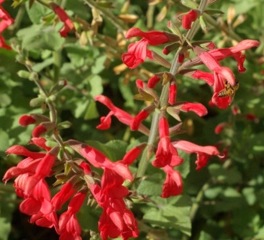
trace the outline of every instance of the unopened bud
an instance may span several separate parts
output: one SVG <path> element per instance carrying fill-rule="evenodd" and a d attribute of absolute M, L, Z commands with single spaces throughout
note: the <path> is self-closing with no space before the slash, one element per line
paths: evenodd
<path fill-rule="evenodd" d="M 29 72 L 24 70 L 21 70 L 17 72 L 17 75 L 21 78 L 29 79 L 30 73 Z"/>
<path fill-rule="evenodd" d="M 45 100 L 41 97 L 39 97 L 31 99 L 29 104 L 30 104 L 31 107 L 37 107 L 44 103 Z"/>

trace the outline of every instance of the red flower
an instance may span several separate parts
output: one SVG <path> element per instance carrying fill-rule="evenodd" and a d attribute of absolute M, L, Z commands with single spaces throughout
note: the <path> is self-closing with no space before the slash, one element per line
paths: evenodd
<path fill-rule="evenodd" d="M 168 42 L 174 39 L 174 38 L 172 34 L 160 31 L 151 31 L 145 32 L 138 28 L 132 27 L 134 28 L 129 29 L 126 34 L 126 38 L 136 37 L 140 37 L 145 39 L 149 42 L 147 43 L 154 46 L 156 45 L 160 45 Z"/>
<path fill-rule="evenodd" d="M 36 119 L 32 116 L 30 115 L 22 115 L 19 119 L 19 124 L 22 126 L 28 126 L 28 125 L 36 123 Z"/>
<path fill-rule="evenodd" d="M 13 23 L 13 20 L 8 13 L 9 12 L 6 12 L 0 5 L 0 33 L 1 33 L 9 26 Z"/>
<path fill-rule="evenodd" d="M 30 195 L 21 203 L 19 208 L 21 212 L 31 216 L 30 221 L 32 223 L 34 223 L 39 226 L 51 228 L 52 227 L 57 227 L 57 217 L 54 211 L 52 205 L 50 201 L 50 194 L 47 183 L 43 180 L 40 180 L 34 187 L 34 188 L 31 195 Z"/>
<path fill-rule="evenodd" d="M 214 130 L 215 134 L 220 134 L 228 125 L 229 124 L 225 122 L 221 122 L 223 123 L 218 124 L 215 128 Z"/>
<path fill-rule="evenodd" d="M 177 87 L 175 83 L 173 81 L 170 85 L 169 90 L 169 95 L 168 102 L 170 105 L 174 105 L 176 101 L 177 89 Z"/>
<path fill-rule="evenodd" d="M 171 143 L 169 135 L 169 127 L 167 119 L 163 116 L 159 121 L 159 134 L 160 138 L 156 152 L 156 157 L 154 161 L 152 163 L 154 167 L 161 168 L 167 166 L 165 165 L 173 166 L 177 166 L 181 164 L 183 160 L 179 157 L 177 150 L 173 146 Z"/>
<path fill-rule="evenodd" d="M 52 198 L 51 202 L 55 210 L 55 211 L 60 210 L 64 203 L 73 196 L 76 192 L 76 191 L 73 186 L 72 183 L 68 182 L 66 182 L 61 188 L 59 192 Z"/>
<path fill-rule="evenodd" d="M 197 79 L 201 79 L 205 81 L 209 86 L 213 86 L 214 82 L 214 75 L 211 73 L 205 72 L 200 70 L 196 70 L 192 75 L 193 78 Z"/>
<path fill-rule="evenodd" d="M 173 169 L 171 166 L 167 165 L 166 165 L 163 169 L 166 174 L 166 179 L 163 185 L 161 197 L 166 198 L 178 195 L 182 193 L 183 187 L 182 178 L 179 172 Z"/>
<path fill-rule="evenodd" d="M 229 48 L 215 49 L 209 51 L 208 53 L 209 53 L 218 61 L 219 61 L 227 57 L 232 56 L 237 62 L 237 64 L 239 72 L 243 72 L 246 70 L 243 65 L 245 59 L 245 55 L 241 53 L 244 49 L 245 50 L 255 47 L 259 46 L 260 42 L 255 40 L 245 39 L 247 40 L 243 40 L 240 42 L 235 46 Z"/>
<path fill-rule="evenodd" d="M 60 31 L 60 35 L 63 37 L 67 37 L 68 33 L 73 30 L 74 30 L 74 25 L 73 23 L 67 14 L 64 9 L 61 8 L 61 7 L 54 3 L 50 3 L 50 6 L 51 4 L 53 10 L 58 17 L 64 24 L 63 28 Z"/>
<path fill-rule="evenodd" d="M 149 43 L 146 39 L 141 39 L 141 40 L 135 43 L 131 43 L 128 47 L 128 51 L 122 55 L 122 60 L 128 67 L 132 69 L 137 67 L 139 65 L 144 62 L 146 58 L 153 59 L 153 55 L 151 51 L 147 49 L 147 47 Z"/>
<path fill-rule="evenodd" d="M 226 67 L 222 67 L 214 56 L 208 52 L 202 52 L 199 56 L 199 57 L 206 66 L 212 71 L 218 75 L 219 75 L 228 82 L 232 86 L 234 86 L 236 83 L 235 77 L 233 73 L 230 69 Z M 214 85 L 216 80 L 215 78 Z"/>
<path fill-rule="evenodd" d="M 183 15 L 182 20 L 182 27 L 185 29 L 191 29 L 192 22 L 193 22 L 197 19 L 198 15 L 197 11 L 195 10 L 190 10 L 190 11 Z"/>
<path fill-rule="evenodd" d="M 202 168 L 207 164 L 209 157 L 210 156 L 215 155 L 219 157 L 220 157 L 220 154 L 217 148 L 213 146 L 200 146 L 190 142 L 183 140 L 178 141 L 172 142 L 172 145 L 176 148 L 178 148 L 188 153 L 195 153 L 197 154 L 196 165 L 197 166 L 196 169 L 198 170 Z"/>
<path fill-rule="evenodd" d="M 186 112 L 187 112 L 191 111 L 195 113 L 199 116 L 201 117 L 202 116 L 206 115 L 208 112 L 205 106 L 200 103 L 193 103 L 187 102 L 180 105 L 180 110 Z"/>
<path fill-rule="evenodd" d="M 127 165 L 122 163 L 121 161 L 119 162 L 113 162 L 108 159 L 105 155 L 98 150 L 90 146 L 86 145 L 74 140 L 71 140 L 67 142 L 72 148 L 82 156 L 91 164 L 95 167 L 105 169 L 103 170 L 108 169 L 114 171 L 124 179 L 128 180 L 132 180 L 134 178 L 133 177 L 129 170 Z"/>
<path fill-rule="evenodd" d="M 60 216 L 59 223 L 58 233 L 60 234 L 60 240 L 70 240 L 72 239 L 77 240 L 81 240 L 81 228 L 78 221 L 76 217 L 76 214 L 80 209 L 85 199 L 86 195 L 85 193 L 80 192 L 76 193 L 69 203 L 67 211 L 65 212 Z"/>
<path fill-rule="evenodd" d="M 135 43 L 130 44 L 128 47 L 128 52 L 123 54 L 122 56 L 122 60 L 128 67 L 132 69 L 137 67 L 139 65 L 144 62 L 146 58 L 148 58 L 153 59 L 153 55 L 151 51 L 147 49 L 148 45 L 154 45 L 152 46 L 163 44 L 173 40 L 175 37 L 171 34 L 159 31 L 154 31 L 144 32 L 142 31 L 138 28 L 132 28 L 126 33 L 126 38 L 129 38 L 137 36 L 142 38 L 141 40 Z"/>
<path fill-rule="evenodd" d="M 142 121 L 145 120 L 149 115 L 150 113 L 151 112 L 146 109 L 144 109 L 140 111 L 134 118 L 131 124 L 131 130 L 138 130 L 139 127 Z"/>
<path fill-rule="evenodd" d="M 107 240 L 109 238 L 115 238 L 121 236 L 125 240 L 131 237 L 138 237 L 138 230 L 137 223 L 134 217 L 132 212 L 127 208 L 123 199 L 125 197 L 129 194 L 129 191 L 122 185 L 124 180 L 115 172 L 109 169 L 105 169 L 101 182 L 101 186 L 96 184 L 90 189 L 94 196 L 98 204 L 103 208 L 103 212 L 100 218 L 99 223 L 99 228 L 101 237 L 103 240 Z M 130 162 L 132 161 L 127 159 L 126 161 Z M 133 154 L 134 156 L 134 149 Z"/>
<path fill-rule="evenodd" d="M 141 119 L 135 119 L 137 120 L 135 121 L 133 116 L 121 109 L 115 106 L 110 99 L 105 96 L 101 95 L 98 96 L 94 98 L 96 99 L 94 100 L 98 101 L 103 104 L 108 108 L 110 109 L 110 111 L 108 115 L 100 118 L 101 124 L 98 125 L 97 128 L 102 129 L 106 129 L 110 127 L 111 121 L 111 116 L 115 116 L 118 120 L 126 125 L 130 126 L 132 129 L 135 128 L 144 133 L 148 132 L 148 130 L 145 126 L 138 122 L 136 121 L 139 120 Z"/>

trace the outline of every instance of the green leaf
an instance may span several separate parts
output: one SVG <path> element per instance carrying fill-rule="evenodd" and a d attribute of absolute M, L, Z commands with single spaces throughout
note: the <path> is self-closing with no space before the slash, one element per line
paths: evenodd
<path fill-rule="evenodd" d="M 125 141 L 119 140 L 113 140 L 106 143 L 105 146 L 107 149 L 107 153 L 108 157 L 112 160 L 121 160 L 124 156 L 126 152 L 127 144 Z"/>
<path fill-rule="evenodd" d="M 205 194 L 205 196 L 209 199 L 214 199 L 218 197 L 223 191 L 223 187 L 219 187 L 221 186 L 217 187 L 212 187 L 206 190 L 204 194 Z"/>
<path fill-rule="evenodd" d="M 179 155 L 184 161 L 181 165 L 177 167 L 177 170 L 181 173 L 182 177 L 186 178 L 190 171 L 190 154 L 187 153 L 179 149 L 178 148 L 178 153 Z"/>
<path fill-rule="evenodd" d="M 39 54 L 40 50 L 42 50 L 46 49 L 51 50 L 59 50 L 62 46 L 63 42 L 64 43 L 65 39 L 60 36 L 59 32 L 52 27 L 47 27 L 40 25 L 33 25 L 31 26 L 18 31 L 17 35 L 18 37 L 22 42 L 22 48 L 23 48 L 29 51 L 38 52 Z"/>
<path fill-rule="evenodd" d="M 137 189 L 137 193 L 140 194 L 150 196 L 160 196 L 162 191 L 162 185 L 159 180 L 160 178 L 160 174 L 155 174 L 151 176 L 151 177 L 141 181 Z"/>
<path fill-rule="evenodd" d="M 2 192 L 1 190 L 1 194 L 0 199 L 1 197 L 0 206 L 0 239 L 2 240 L 6 240 L 8 239 L 11 228 L 11 224 L 12 214 L 16 205 L 15 202 L 16 196 L 14 193 L 10 193 L 9 190 L 6 192 Z M 3 183 L 0 183 L 0 188 L 4 190 L 7 189 L 8 189 L 9 186 L 11 187 L 11 185 L 4 185 Z"/>
<path fill-rule="evenodd" d="M 1 129 L 0 130 L 0 152 L 2 151 L 4 152 L 9 146 L 9 137 L 8 133 Z"/>
<path fill-rule="evenodd" d="M 191 203 L 189 197 L 185 196 L 181 196 L 179 197 L 175 197 L 172 201 L 164 199 L 158 200 L 158 198 L 153 198 L 153 201 L 157 203 L 158 208 L 150 208 L 150 210 L 147 210 L 143 217 L 143 219 L 147 221 L 153 225 L 153 226 L 160 227 L 174 228 L 189 236 L 191 235 L 190 209 Z"/>
<path fill-rule="evenodd" d="M 41 4 L 36 1 L 30 8 L 29 4 L 25 4 L 26 6 L 27 13 L 32 23 L 36 24 L 40 24 L 42 20 L 42 18 L 47 12 L 48 8 L 47 8 Z"/>
<path fill-rule="evenodd" d="M 88 80 L 91 88 L 90 91 L 91 96 L 94 97 L 98 95 L 102 94 L 103 90 L 102 82 L 102 78 L 98 75 L 92 75 L 86 80 Z"/>
<path fill-rule="evenodd" d="M 91 71 L 93 74 L 97 74 L 101 72 L 105 69 L 104 63 L 106 59 L 106 55 L 101 55 L 103 56 L 98 57 L 95 62 L 93 66 L 92 67 Z"/>
<path fill-rule="evenodd" d="M 95 101 L 93 99 L 89 99 L 88 102 L 85 115 L 84 114 L 84 118 L 85 120 L 89 120 L 93 119 L 98 118 L 99 115 L 97 110 Z"/>
<path fill-rule="evenodd" d="M 11 101 L 11 99 L 8 95 L 4 93 L 0 93 L 0 106 L 3 107 L 8 107 L 6 106 L 10 105 Z"/>
<path fill-rule="evenodd" d="M 41 71 L 47 67 L 54 63 L 54 59 L 52 56 L 51 58 L 45 59 L 43 62 L 39 63 L 36 64 L 32 67 L 33 71 L 37 72 L 37 73 Z"/>

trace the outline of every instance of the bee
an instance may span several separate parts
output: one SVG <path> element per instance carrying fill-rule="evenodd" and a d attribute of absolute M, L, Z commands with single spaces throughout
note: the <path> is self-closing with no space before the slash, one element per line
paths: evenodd
<path fill-rule="evenodd" d="M 231 97 L 233 99 L 235 94 L 239 87 L 239 83 L 237 80 L 236 83 L 233 87 L 229 82 L 226 81 L 225 84 L 225 88 L 221 90 L 218 94 L 218 97 Z"/>

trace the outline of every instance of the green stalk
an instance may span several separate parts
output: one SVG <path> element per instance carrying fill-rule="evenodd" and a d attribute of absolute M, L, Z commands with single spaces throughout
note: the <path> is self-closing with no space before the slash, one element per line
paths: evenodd
<path fill-rule="evenodd" d="M 153 147 L 156 141 L 158 133 L 158 127 L 159 119 L 162 115 L 166 109 L 168 100 L 169 91 L 169 87 L 170 83 L 168 81 L 163 87 L 161 92 L 160 99 L 159 108 L 160 106 L 161 111 L 155 111 L 152 119 L 150 133 L 148 141 L 147 151 L 148 153 L 148 158 L 144 153 L 142 156 L 139 164 L 137 176 L 141 177 L 144 175 L 147 168 L 147 164 L 153 151 Z M 178 59 L 182 49 L 180 46 L 176 53 L 172 62 L 171 67 L 169 72 L 174 76 L 176 75 L 180 66 Z M 187 32 L 185 42 L 184 40 L 182 44 L 183 46 L 186 41 L 190 42 L 199 29 L 200 25 L 199 24 L 199 20 L 197 19 L 193 24 L 192 28 Z M 208 3 L 208 0 L 201 0 L 198 10 L 199 10 L 201 14 L 202 14 L 204 10 Z"/>

